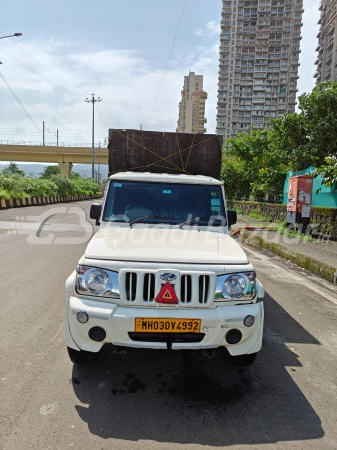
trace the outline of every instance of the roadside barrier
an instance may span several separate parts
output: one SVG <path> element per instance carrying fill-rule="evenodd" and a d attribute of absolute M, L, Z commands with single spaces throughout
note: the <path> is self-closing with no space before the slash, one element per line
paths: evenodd
<path fill-rule="evenodd" d="M 31 197 L 19 199 L 0 199 L 0 210 L 13 208 L 17 208 L 43 205 L 59 203 L 73 202 L 94 199 L 102 198 L 102 194 L 92 196 L 88 195 L 72 196 L 59 196 L 37 197 Z"/>

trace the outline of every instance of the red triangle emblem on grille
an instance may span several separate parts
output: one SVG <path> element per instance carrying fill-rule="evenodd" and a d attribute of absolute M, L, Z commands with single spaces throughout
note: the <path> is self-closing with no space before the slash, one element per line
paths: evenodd
<path fill-rule="evenodd" d="M 171 304 L 178 304 L 179 302 L 178 298 L 171 283 L 170 282 L 166 282 L 161 289 L 155 299 L 156 303 Z"/>

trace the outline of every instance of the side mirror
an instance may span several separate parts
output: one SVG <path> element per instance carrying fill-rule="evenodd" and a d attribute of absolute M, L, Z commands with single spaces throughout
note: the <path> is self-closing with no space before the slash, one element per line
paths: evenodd
<path fill-rule="evenodd" d="M 229 227 L 237 223 L 237 212 L 234 210 L 227 210 L 227 221 L 228 227 Z"/>
<path fill-rule="evenodd" d="M 96 220 L 96 225 L 100 225 L 100 221 L 99 220 L 101 216 L 102 209 L 102 205 L 97 203 L 93 203 L 91 206 L 90 211 L 90 218 Z"/>

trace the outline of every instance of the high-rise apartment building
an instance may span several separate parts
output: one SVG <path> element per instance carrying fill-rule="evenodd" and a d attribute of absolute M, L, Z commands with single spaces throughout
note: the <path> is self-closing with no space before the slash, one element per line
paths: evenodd
<path fill-rule="evenodd" d="M 186 133 L 206 133 L 205 123 L 208 121 L 205 117 L 205 104 L 207 97 L 207 93 L 203 91 L 203 75 L 197 75 L 193 72 L 189 72 L 189 76 L 184 76 L 184 86 L 182 92 L 181 90 L 182 99 L 179 105 L 179 117 L 177 123 L 177 132 Z"/>
<path fill-rule="evenodd" d="M 217 133 L 222 135 L 226 138 L 233 137 L 242 132 L 249 132 L 251 127 L 255 129 L 266 128 L 268 120 L 272 117 L 279 117 L 288 112 L 295 112 L 296 99 L 300 46 L 303 8 L 303 0 L 223 0 L 221 28 L 218 94 Z"/>
<path fill-rule="evenodd" d="M 319 8 L 320 10 L 320 20 L 319 18 L 320 29 L 317 36 L 318 40 L 318 45 L 316 49 L 318 53 L 317 59 L 315 63 L 318 67 L 314 76 L 316 79 L 316 85 L 323 81 L 332 80 L 337 80 L 337 69 L 336 65 L 337 61 L 337 0 L 321 0 Z"/>

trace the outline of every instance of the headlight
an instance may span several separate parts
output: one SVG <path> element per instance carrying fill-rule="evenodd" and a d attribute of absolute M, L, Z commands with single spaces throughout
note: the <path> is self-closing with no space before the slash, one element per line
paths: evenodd
<path fill-rule="evenodd" d="M 256 276 L 255 272 L 248 272 L 244 273 L 238 273 L 226 275 L 221 276 L 217 277 L 217 283 L 215 296 L 215 300 L 221 301 L 226 300 L 252 300 L 256 295 Z"/>
<path fill-rule="evenodd" d="M 75 286 L 77 293 L 84 295 L 99 296 L 104 297 L 119 298 L 118 273 L 103 269 L 95 268 L 84 266 L 78 266 L 76 279 Z"/>

